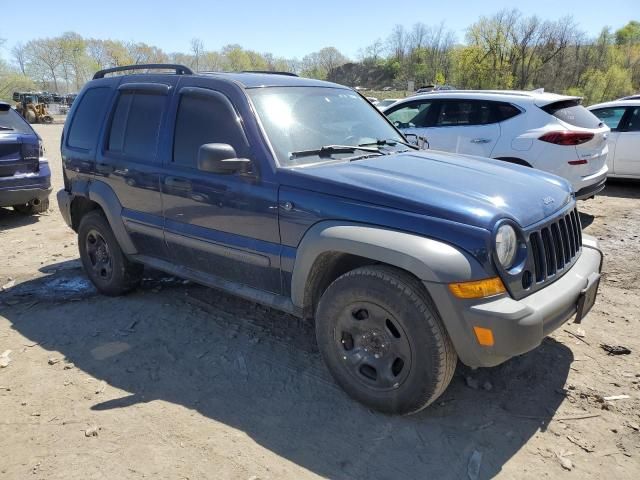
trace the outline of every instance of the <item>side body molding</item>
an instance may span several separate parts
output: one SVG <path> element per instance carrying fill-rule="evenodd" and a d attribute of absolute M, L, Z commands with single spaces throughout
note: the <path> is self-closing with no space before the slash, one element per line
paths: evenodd
<path fill-rule="evenodd" d="M 110 187 L 104 183 L 99 181 L 95 181 L 89 183 L 88 190 L 88 195 L 89 199 L 99 204 L 102 208 L 123 252 L 128 255 L 133 255 L 138 253 L 125 227 L 122 217 L 122 207 L 116 195 Z"/>
<path fill-rule="evenodd" d="M 291 284 L 291 293 L 293 305 L 303 307 L 307 280 L 317 258 L 322 254 L 328 252 L 338 252 L 356 255 L 391 265 L 409 271 L 421 280 L 427 282 L 445 283 L 486 278 L 487 274 L 478 261 L 468 254 L 446 243 L 412 234 L 364 224 L 334 221 L 323 221 L 310 228 L 305 234 L 297 249 Z"/>

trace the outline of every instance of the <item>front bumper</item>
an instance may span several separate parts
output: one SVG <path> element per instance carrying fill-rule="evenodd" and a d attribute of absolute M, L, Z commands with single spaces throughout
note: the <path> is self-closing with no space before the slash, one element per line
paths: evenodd
<path fill-rule="evenodd" d="M 51 190 L 51 175 L 47 162 L 41 162 L 39 172 L 17 174 L 12 176 L 0 177 L 0 207 L 4 207 L 29 203 L 32 199 L 44 200 L 49 197 Z"/>
<path fill-rule="evenodd" d="M 458 299 L 451 294 L 446 284 L 425 283 L 428 289 L 434 299 L 461 361 L 471 367 L 489 367 L 497 365 L 513 357 L 529 351 L 539 346 L 544 338 L 575 315 L 580 294 L 587 284 L 587 280 L 590 275 L 601 271 L 603 257 L 594 238 L 583 234 L 583 250 L 579 258 L 570 270 L 559 279 L 546 287 L 520 300 L 515 300 L 506 295 L 487 299 L 483 301 Z M 478 345 L 473 329 L 474 325 L 492 330 L 494 338 L 494 345 L 489 347 Z"/>

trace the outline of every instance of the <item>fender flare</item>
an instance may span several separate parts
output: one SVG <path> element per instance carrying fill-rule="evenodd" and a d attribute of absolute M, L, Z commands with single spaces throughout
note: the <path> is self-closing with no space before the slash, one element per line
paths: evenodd
<path fill-rule="evenodd" d="M 292 303 L 298 307 L 304 307 L 307 280 L 317 258 L 322 254 L 328 252 L 335 252 L 351 254 L 398 267 L 411 273 L 424 282 L 449 283 L 485 278 L 487 274 L 478 261 L 469 254 L 441 241 L 409 233 L 384 228 L 372 225 L 335 221 L 323 221 L 313 226 L 306 232 L 297 249 L 291 283 L 291 293 Z"/>
<path fill-rule="evenodd" d="M 118 199 L 114 191 L 106 184 L 98 181 L 88 183 L 87 191 L 89 200 L 97 203 L 102 209 L 123 252 L 127 255 L 134 255 L 138 253 L 125 227 L 122 217 L 122 212 L 123 208 Z"/>

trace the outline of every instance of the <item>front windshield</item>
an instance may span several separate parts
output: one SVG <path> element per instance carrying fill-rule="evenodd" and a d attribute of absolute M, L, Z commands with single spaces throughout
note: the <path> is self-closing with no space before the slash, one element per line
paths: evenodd
<path fill-rule="evenodd" d="M 291 153 L 318 149 L 331 145 L 356 146 L 375 143 L 379 141 L 400 142 L 405 141 L 377 110 L 355 92 L 347 89 L 326 87 L 269 87 L 247 90 L 255 107 L 281 166 L 290 166 L 327 161 L 320 155 L 314 155 L 298 158 Z M 335 158 L 344 157 L 348 152 L 335 153 Z"/>

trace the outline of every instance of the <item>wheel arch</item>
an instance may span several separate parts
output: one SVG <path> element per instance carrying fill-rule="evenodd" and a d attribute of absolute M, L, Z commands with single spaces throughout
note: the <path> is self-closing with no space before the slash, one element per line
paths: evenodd
<path fill-rule="evenodd" d="M 330 283 L 344 273 L 360 266 L 376 264 L 384 264 L 404 270 L 423 282 L 445 283 L 483 278 L 487 275 L 480 263 L 468 254 L 444 242 L 408 233 L 383 228 L 371 225 L 333 221 L 325 221 L 317 224 L 309 229 L 298 246 L 291 284 L 291 298 L 294 305 L 301 308 L 306 316 L 311 316 L 320 297 Z"/>
<path fill-rule="evenodd" d="M 102 210 L 123 252 L 128 255 L 135 255 L 137 251 L 125 227 L 122 217 L 122 207 L 114 191 L 107 185 L 103 182 L 98 181 L 86 184 L 83 192 L 76 191 L 74 197 L 71 203 L 71 214 L 72 228 L 77 231 L 81 218 L 90 211 L 97 209 Z"/>
<path fill-rule="evenodd" d="M 531 164 L 520 158 L 514 157 L 495 157 L 496 160 L 499 160 L 531 168 L 534 168 Z"/>

